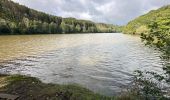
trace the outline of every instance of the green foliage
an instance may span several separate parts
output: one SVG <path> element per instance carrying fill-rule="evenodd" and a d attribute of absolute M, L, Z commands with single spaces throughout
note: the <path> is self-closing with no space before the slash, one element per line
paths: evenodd
<path fill-rule="evenodd" d="M 62 22 L 61 27 L 63 33 L 68 33 L 70 30 L 70 26 L 69 25 Z"/>
<path fill-rule="evenodd" d="M 128 89 L 116 98 L 116 100 L 118 99 L 119 100 L 169 100 L 170 98 L 170 85 L 169 87 L 170 82 L 169 78 L 169 74 L 165 73 L 159 74 L 155 72 L 151 71 L 144 71 L 136 70 L 135 72 L 134 70 L 134 75 L 133 79 L 134 79 L 129 88 L 130 89 Z"/>
<path fill-rule="evenodd" d="M 163 73 L 164 74 L 160 74 L 150 71 L 152 72 L 148 71 L 144 72 L 137 70 L 136 72 L 135 70 L 134 76 L 135 74 L 135 78 L 133 83 L 133 87 L 131 89 L 134 93 L 134 90 L 136 95 L 138 95 L 136 96 L 142 98 L 146 100 L 164 100 L 169 99 L 166 97 L 170 95 L 168 94 L 170 91 L 170 87 L 168 87 L 169 82 L 169 78 L 168 75 L 167 75 Z"/>
<path fill-rule="evenodd" d="M 145 43 L 150 45 L 155 46 L 165 53 L 165 56 L 166 54 L 169 59 L 170 55 L 170 18 L 162 18 L 160 19 L 159 19 L 153 22 L 149 25 L 148 26 L 149 30 L 148 33 L 143 33 L 142 32 L 141 37 Z"/>
<path fill-rule="evenodd" d="M 9 24 L 6 20 L 0 18 L 0 34 L 5 33 L 10 33 L 11 32 Z"/>
<path fill-rule="evenodd" d="M 141 34 L 137 32 L 137 29 L 141 27 L 142 26 L 147 26 L 152 22 L 159 19 L 164 18 L 166 18 L 170 16 L 170 6 L 165 6 L 157 10 L 153 10 L 149 12 L 149 13 L 139 17 L 129 22 L 125 27 L 123 31 L 125 32 L 123 33 L 132 34 Z"/>
<path fill-rule="evenodd" d="M 150 71 L 143 72 L 141 71 L 135 71 L 134 83 L 131 89 L 130 93 L 133 93 L 136 97 L 141 99 L 141 100 L 145 99 L 146 100 L 166 100 L 170 99 L 165 97 L 169 96 L 170 91 L 169 84 L 170 86 L 170 81 L 169 77 L 170 73 L 170 60 L 169 62 L 170 56 L 170 10 L 170 6 L 166 6 L 156 10 L 152 11 L 145 15 L 141 16 L 130 22 L 128 24 L 124 29 L 124 33 L 133 34 L 140 34 L 143 42 L 147 45 L 154 47 L 157 49 L 158 49 L 163 52 L 163 56 L 162 54 L 161 57 L 166 62 L 163 64 L 165 72 L 161 75 L 157 73 Z"/>
<path fill-rule="evenodd" d="M 120 30 L 119 26 L 107 25 L 108 24 L 103 25 L 99 28 L 97 23 L 95 23 L 90 21 L 82 20 L 78 20 L 74 18 L 63 18 L 51 15 L 41 12 L 34 10 L 24 6 L 20 5 L 9 0 L 0 0 L 0 34 L 39 34 L 44 34 L 67 33 L 86 33 L 105 32 L 119 32 Z M 104 29 L 104 30 L 101 29 L 105 28 Z"/>
<path fill-rule="evenodd" d="M 153 46 L 157 48 L 164 53 L 161 58 L 164 58 L 162 59 L 166 60 L 166 64 L 164 64 L 165 69 L 170 73 L 170 67 L 168 67 L 170 63 L 169 64 L 170 54 L 170 16 L 170 6 L 165 6 L 157 10 L 150 11 L 149 13 L 139 17 L 132 21 L 128 23 L 128 25 L 124 27 L 124 33 L 133 34 L 141 34 L 141 37 L 144 43 L 147 45 Z"/>
<path fill-rule="evenodd" d="M 123 27 L 109 24 L 99 23 L 98 22 L 97 27 L 98 32 L 104 33 L 103 32 L 111 33 L 122 32 Z"/>
<path fill-rule="evenodd" d="M 157 20 L 156 20 L 149 25 L 148 24 L 149 31 L 146 33 L 142 33 L 141 36 L 142 40 L 144 41 L 146 45 L 153 46 L 157 48 L 162 52 L 163 52 L 163 55 L 160 57 L 165 61 L 164 66 L 164 68 L 163 68 L 166 72 L 170 74 L 170 18 L 166 17 L 168 18 L 161 18 Z"/>
<path fill-rule="evenodd" d="M 76 30 L 77 32 L 81 32 L 81 27 L 78 23 L 76 26 Z"/>

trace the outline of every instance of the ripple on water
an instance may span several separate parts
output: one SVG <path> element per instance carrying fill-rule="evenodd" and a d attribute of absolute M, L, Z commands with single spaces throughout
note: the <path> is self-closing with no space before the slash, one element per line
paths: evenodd
<path fill-rule="evenodd" d="M 162 72 L 162 65 L 164 62 L 159 58 L 160 52 L 148 47 L 144 46 L 140 41 L 139 37 L 130 36 L 121 34 L 87 34 L 77 35 L 71 34 L 73 35 L 50 35 L 32 36 L 29 38 L 27 38 L 31 36 L 20 36 L 23 38 L 10 37 L 11 44 L 4 42 L 6 46 L 0 44 L 1 49 L 0 52 L 0 56 L 5 56 L 1 52 L 7 49 L 9 59 L 11 56 L 15 58 L 13 60 L 0 61 L 0 73 L 15 74 L 20 74 L 32 76 L 37 77 L 43 81 L 43 82 L 64 84 L 75 83 L 82 85 L 87 88 L 93 91 L 106 95 L 113 95 L 118 94 L 127 86 L 131 83 L 133 75 L 133 71 L 138 69 L 143 70 L 150 70 L 158 72 Z M 1 37 L 0 42 L 5 40 Z M 13 49 L 8 49 L 13 47 L 17 47 Z M 21 39 L 24 44 L 20 43 Z M 15 56 L 19 54 L 21 56 Z"/>

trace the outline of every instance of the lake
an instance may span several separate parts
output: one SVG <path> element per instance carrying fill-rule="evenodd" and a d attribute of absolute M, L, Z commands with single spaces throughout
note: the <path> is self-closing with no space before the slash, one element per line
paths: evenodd
<path fill-rule="evenodd" d="M 109 96 L 118 94 L 124 89 L 131 84 L 134 70 L 151 70 L 157 72 L 162 72 L 162 65 L 163 61 L 158 57 L 162 54 L 158 51 L 153 49 L 146 46 L 141 42 L 140 37 L 136 36 L 127 35 L 120 33 L 102 33 L 98 34 L 71 34 L 49 35 L 26 35 L 4 36 L 0 36 L 0 74 L 18 74 L 31 76 L 36 77 L 46 83 L 68 84 L 72 84 L 76 83 L 95 92 L 105 95 Z"/>

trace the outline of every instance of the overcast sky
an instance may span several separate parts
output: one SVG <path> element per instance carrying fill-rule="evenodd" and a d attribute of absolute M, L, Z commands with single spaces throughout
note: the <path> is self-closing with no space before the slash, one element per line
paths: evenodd
<path fill-rule="evenodd" d="M 150 11 L 151 10 L 159 8 L 163 6 L 163 5 L 167 5 L 170 4 L 170 0 L 11 0 L 17 2 L 18 2 L 21 4 L 28 6 L 28 7 L 51 14 L 64 17 L 74 17 L 80 19 L 84 19 L 91 20 L 97 22 L 101 22 L 114 24 L 121 25 L 127 24 L 127 22 L 135 18 L 136 17 L 146 13 Z"/>

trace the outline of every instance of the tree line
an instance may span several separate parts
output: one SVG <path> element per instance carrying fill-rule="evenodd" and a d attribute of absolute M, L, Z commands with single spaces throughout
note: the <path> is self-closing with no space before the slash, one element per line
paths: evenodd
<path fill-rule="evenodd" d="M 63 18 L 56 16 L 51 15 L 41 12 L 34 10 L 9 0 L 1 0 L 0 3 L 0 34 L 46 34 L 65 33 L 88 33 L 107 32 L 119 32 L 121 28 L 118 26 L 114 25 L 94 23 L 95 22 L 84 20 L 78 20 L 74 18 Z"/>
<path fill-rule="evenodd" d="M 123 32 L 129 34 L 136 34 L 140 35 L 142 33 L 147 32 L 149 28 L 148 27 L 151 23 L 164 18 L 166 21 L 166 18 L 170 16 L 170 5 L 169 5 L 162 7 L 156 10 L 153 10 L 148 13 L 137 18 L 129 22 L 124 28 Z"/>

